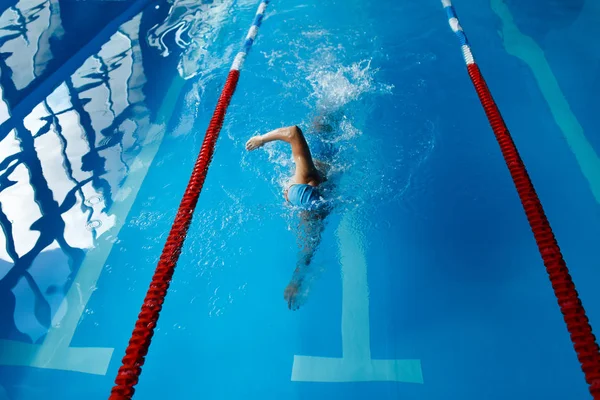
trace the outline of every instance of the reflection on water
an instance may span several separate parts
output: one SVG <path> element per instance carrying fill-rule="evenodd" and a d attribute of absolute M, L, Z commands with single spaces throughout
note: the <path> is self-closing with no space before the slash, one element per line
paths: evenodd
<path fill-rule="evenodd" d="M 39 76 L 43 73 L 52 57 L 50 45 L 50 40 L 54 38 L 59 39 L 63 34 L 58 0 L 22 0 L 15 5 L 6 9 L 0 16 L 0 84 L 4 88 L 0 90 L 0 124 L 9 118 L 8 107 L 4 100 L 12 93 L 3 94 L 3 90 L 8 92 L 21 90 L 27 87 Z"/>
<path fill-rule="evenodd" d="M 149 30 L 147 37 L 150 45 L 158 49 L 165 58 L 171 53 L 167 44 L 170 34 L 174 35 L 173 42 L 183 50 L 179 58 L 178 69 L 181 77 L 188 79 L 195 76 L 201 71 L 205 72 L 221 65 L 221 58 L 215 58 L 208 51 L 208 45 L 217 37 L 224 22 L 234 2 L 233 0 L 204 0 L 200 1 L 194 0 L 175 0 L 166 19 Z"/>
<path fill-rule="evenodd" d="M 143 86 L 146 82 L 138 37 L 141 14 L 121 26 L 97 54 L 87 59 L 81 67 L 42 102 L 21 122 L 0 141 L 0 223 L 3 233 L 0 238 L 0 338 L 38 343 L 51 325 L 58 325 L 70 306 L 62 300 L 81 263 L 87 249 L 94 247 L 98 239 L 109 231 L 117 219 L 109 210 L 116 192 L 133 163 L 149 124 L 149 112 L 144 102 Z M 44 57 L 25 53 L 32 61 L 32 69 L 21 73 L 15 85 L 21 87 L 35 77 Z M 6 12 L 25 9 L 32 15 L 34 5 L 11 8 Z M 37 4 L 38 15 L 46 6 L 51 9 L 51 2 Z M 39 37 L 29 45 L 42 43 Z M 4 46 L 14 39 L 5 39 Z M 52 35 L 46 31 L 42 36 Z"/>

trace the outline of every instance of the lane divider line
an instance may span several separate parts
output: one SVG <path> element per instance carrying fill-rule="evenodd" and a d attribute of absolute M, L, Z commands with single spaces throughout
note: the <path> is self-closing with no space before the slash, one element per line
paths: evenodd
<path fill-rule="evenodd" d="M 355 382 L 396 382 L 424 384 L 420 359 L 373 359 L 371 353 L 368 276 L 368 268 L 365 250 L 364 236 L 359 227 L 358 216 L 352 212 L 344 214 L 336 233 L 339 246 L 342 285 L 341 324 L 342 357 L 330 357 L 295 355 L 293 360 L 291 380 L 298 382 L 325 382 L 332 383 Z"/>
<path fill-rule="evenodd" d="M 503 45 L 507 52 L 525 63 L 530 69 L 554 119 L 575 159 L 584 177 L 587 181 L 596 201 L 600 206 L 600 158 L 587 138 L 583 128 L 572 109 L 542 49 L 532 38 L 522 33 L 518 28 L 507 6 L 503 0 L 491 0 L 491 8 L 501 20 Z M 581 15 L 585 14 L 587 10 L 583 9 Z"/>
<path fill-rule="evenodd" d="M 585 311 L 544 211 L 541 202 L 505 123 L 486 83 L 472 55 L 468 41 L 460 25 L 455 11 L 450 0 L 441 0 L 447 13 L 450 26 L 459 39 L 468 72 L 499 145 L 507 166 L 509 170 L 528 220 L 552 285 L 557 300 L 591 393 L 595 400 L 600 400 L 600 351 Z"/>
<path fill-rule="evenodd" d="M 254 20 L 242 49 L 236 56 L 233 63 L 206 132 L 204 140 L 192 173 L 164 247 L 137 320 L 111 392 L 109 400 L 126 400 L 132 398 L 141 373 L 141 369 L 148 351 L 165 297 L 186 237 L 199 196 L 202 189 L 229 103 L 236 88 L 244 60 L 254 41 L 255 34 L 261 23 L 269 0 L 263 0 L 260 4 Z"/>

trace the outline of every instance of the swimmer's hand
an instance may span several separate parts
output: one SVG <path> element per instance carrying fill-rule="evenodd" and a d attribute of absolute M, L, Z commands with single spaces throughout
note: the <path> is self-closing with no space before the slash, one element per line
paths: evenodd
<path fill-rule="evenodd" d="M 264 145 L 264 142 L 262 136 L 254 136 L 247 141 L 246 146 L 246 150 L 250 151 L 254 150 Z"/>
<path fill-rule="evenodd" d="M 297 310 L 300 306 L 299 302 L 298 302 L 297 298 L 300 288 L 300 283 L 293 280 L 293 281 L 289 283 L 284 292 L 284 298 L 288 304 L 288 308 L 291 310 Z"/>

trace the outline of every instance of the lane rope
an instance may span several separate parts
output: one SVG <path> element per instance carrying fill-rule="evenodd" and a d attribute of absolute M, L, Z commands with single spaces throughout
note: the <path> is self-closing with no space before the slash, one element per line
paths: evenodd
<path fill-rule="evenodd" d="M 204 140 L 190 178 L 149 287 L 120 367 L 109 400 L 127 400 L 132 398 L 148 351 L 165 297 L 186 237 L 199 196 L 202 189 L 229 103 L 234 93 L 245 58 L 251 48 L 263 19 L 266 8 L 270 0 L 264 0 L 260 3 L 251 27 L 248 32 L 241 50 L 236 56 L 234 60 L 206 132 Z"/>
<path fill-rule="evenodd" d="M 557 300 L 587 382 L 594 400 L 600 400 L 600 351 L 585 311 L 544 211 L 542 205 L 501 114 L 473 57 L 469 43 L 450 0 L 442 0 L 451 28 L 458 38 L 469 75 L 495 135 L 508 168 L 510 172 L 548 274 Z"/>

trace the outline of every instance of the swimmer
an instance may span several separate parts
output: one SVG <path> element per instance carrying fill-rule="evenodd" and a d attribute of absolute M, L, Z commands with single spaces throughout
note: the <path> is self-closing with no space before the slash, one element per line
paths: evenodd
<path fill-rule="evenodd" d="M 298 235 L 300 252 L 296 268 L 292 278 L 284 292 L 284 297 L 290 310 L 296 310 L 301 305 L 298 297 L 305 275 L 315 252 L 319 245 L 324 227 L 324 220 L 328 213 L 328 207 L 322 196 L 321 186 L 326 180 L 327 164 L 313 159 L 307 142 L 300 128 L 296 126 L 291 126 L 273 130 L 263 135 L 250 138 L 246 144 L 246 149 L 251 152 L 269 142 L 276 141 L 282 141 L 288 143 L 291 147 L 293 157 L 295 164 L 295 173 L 287 185 L 283 195 L 289 204 L 300 210 L 300 234 Z M 315 125 L 317 131 L 326 126 L 316 121 Z"/>

